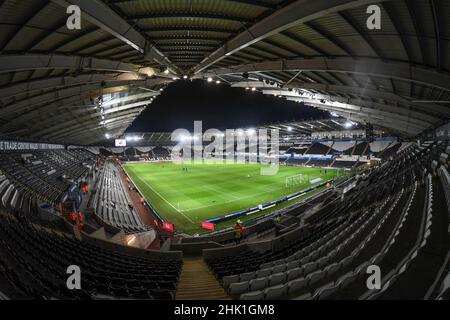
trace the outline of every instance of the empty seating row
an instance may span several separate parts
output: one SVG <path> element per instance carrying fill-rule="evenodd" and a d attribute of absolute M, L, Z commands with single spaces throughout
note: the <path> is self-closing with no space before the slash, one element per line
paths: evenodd
<path fill-rule="evenodd" d="M 108 298 L 161 299 L 173 299 L 177 284 L 181 265 L 180 260 L 152 260 L 140 257 L 127 255 L 104 248 L 98 244 L 94 245 L 77 239 L 68 234 L 63 234 L 40 228 L 36 224 L 32 224 L 28 221 L 7 215 L 2 212 L 0 216 L 0 269 L 13 286 L 24 298 L 65 299 L 104 299 Z M 68 267 L 73 265 L 78 266 L 82 271 L 81 284 L 81 290 L 68 290 L 66 284 L 68 276 L 66 272 Z"/>
<path fill-rule="evenodd" d="M 149 230 L 149 228 L 143 224 L 137 213 L 135 208 L 131 205 L 131 200 L 125 189 L 118 170 L 117 170 L 112 162 L 107 161 L 104 166 L 101 173 L 98 178 L 97 191 L 95 195 L 94 204 L 95 212 L 104 222 L 124 230 L 127 233 L 131 233 L 144 232 Z"/>
<path fill-rule="evenodd" d="M 261 263 L 259 268 L 245 268 L 231 256 L 207 260 L 211 268 L 231 295 L 236 298 L 249 299 L 269 299 L 291 297 L 295 295 L 304 293 L 311 297 L 330 297 L 337 294 L 346 297 L 358 297 L 366 291 L 358 287 L 361 281 L 354 283 L 365 271 L 365 267 L 374 261 L 380 262 L 384 260 L 390 263 L 392 258 L 383 259 L 385 255 L 404 257 L 393 244 L 405 241 L 396 239 L 412 232 L 417 235 L 416 225 L 409 222 L 416 219 L 421 211 L 423 199 L 417 196 L 417 174 L 420 170 L 420 156 L 414 154 L 413 146 L 401 154 L 387 166 L 371 169 L 360 183 L 360 191 L 348 196 L 344 203 L 332 201 L 308 219 L 308 223 L 324 225 L 339 220 L 333 229 L 324 232 L 306 246 L 299 246 L 296 251 L 282 249 L 281 259 L 274 259 Z M 242 256 L 261 261 L 251 252 L 245 252 Z M 407 218 L 412 204 L 415 208 L 413 218 Z M 346 261 L 345 268 L 341 268 L 341 261 Z M 232 272 L 223 271 L 230 268 Z M 251 261 L 244 261 L 247 265 Z M 395 199 L 391 195 L 396 194 Z"/>

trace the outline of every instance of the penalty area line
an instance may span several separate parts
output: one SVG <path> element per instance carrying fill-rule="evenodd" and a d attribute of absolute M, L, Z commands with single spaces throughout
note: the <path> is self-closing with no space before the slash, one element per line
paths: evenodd
<path fill-rule="evenodd" d="M 146 185 L 155 193 L 163 200 L 179 213 L 185 218 L 192 223 L 194 223 L 194 221 L 192 220 L 181 211 L 178 209 L 173 205 L 166 199 L 157 191 L 150 185 L 145 181 L 141 179 L 137 174 L 136 176 L 137 178 Z"/>

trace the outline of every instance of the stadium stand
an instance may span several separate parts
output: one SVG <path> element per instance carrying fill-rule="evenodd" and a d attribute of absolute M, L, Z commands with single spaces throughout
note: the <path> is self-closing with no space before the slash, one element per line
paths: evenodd
<path fill-rule="evenodd" d="M 165 148 L 161 147 L 157 147 L 152 150 L 153 154 L 153 158 L 156 160 L 170 160 L 170 152 Z"/>
<path fill-rule="evenodd" d="M 55 205 L 59 203 L 71 184 L 84 176 L 88 170 L 86 167 L 87 163 L 92 163 L 93 159 L 91 154 L 86 151 L 80 150 L 71 151 L 61 150 L 60 151 L 38 152 L 22 152 L 0 153 L 0 169 L 9 179 L 30 192 L 32 192 L 41 199 Z"/>
<path fill-rule="evenodd" d="M 1 244 L 0 267 L 3 280 L 8 282 L 8 288 L 2 285 L 2 291 L 11 290 L 6 293 L 13 298 L 24 299 L 110 299 L 114 298 L 157 299 L 173 299 L 181 265 L 181 260 L 158 260 L 124 254 L 117 251 L 105 248 L 100 245 L 78 240 L 72 235 L 61 231 L 47 228 L 19 217 L 13 216 L 0 212 L 0 240 Z M 66 283 L 66 268 L 71 265 L 76 265 L 83 269 L 82 290 L 68 290 Z"/>
<path fill-rule="evenodd" d="M 430 174 L 425 180 L 425 186 L 420 180 L 420 173 L 423 169 L 419 158 L 413 156 L 412 148 L 382 170 L 375 170 L 368 175 L 369 184 L 348 197 L 344 202 L 335 201 L 330 203 L 313 215 L 301 230 L 300 237 L 288 244 L 284 241 L 283 248 L 272 245 L 270 250 L 265 252 L 249 251 L 240 252 L 238 257 L 226 255 L 220 258 L 211 258 L 207 259 L 210 266 L 232 297 L 244 299 L 275 299 L 291 297 L 322 299 L 338 298 L 343 299 L 355 299 L 365 294 L 365 280 L 361 277 L 370 263 L 376 262 L 388 275 L 383 280 L 383 289 L 376 298 L 389 298 L 384 292 L 398 296 L 397 288 L 403 289 L 400 281 L 395 281 L 396 285 L 390 288 L 395 279 L 399 278 L 412 263 L 427 243 L 431 233 L 432 219 L 433 180 Z M 426 285 L 411 296 L 423 298 L 430 284 L 425 279 Z M 435 265 L 440 267 L 443 251 L 439 255 L 440 262 Z"/>
<path fill-rule="evenodd" d="M 286 162 L 286 164 L 291 165 L 303 165 L 308 163 L 309 161 L 309 159 L 302 159 L 288 158 Z"/>
<path fill-rule="evenodd" d="M 353 151 L 354 152 L 350 155 L 364 156 L 366 156 L 368 155 L 370 150 L 369 148 L 369 144 L 366 142 L 360 142 L 362 143 L 358 143 Z"/>
<path fill-rule="evenodd" d="M 0 299 L 67 300 L 160 299 L 309 300 L 339 300 L 450 299 L 450 64 L 449 27 L 450 1 L 438 0 L 329 1 L 317 0 L 148 1 L 144 0 L 0 0 Z M 234 160 L 254 155 L 256 164 L 246 159 L 228 171 L 223 164 L 195 170 L 200 161 L 176 166 L 172 150 L 181 141 L 200 149 L 202 145 L 199 133 L 187 131 L 175 139 L 171 132 L 130 132 L 150 126 L 170 128 L 183 122 L 171 118 L 198 115 L 176 89 L 202 87 L 214 95 L 202 131 L 206 131 L 207 118 L 221 128 L 243 125 L 220 137 L 250 142 L 262 131 L 273 133 L 258 152 L 233 140 L 214 154 Z M 68 266 L 82 268 L 81 290 L 67 289 Z M 368 267 L 381 268 L 380 288 L 372 289 L 368 284 Z M 261 97 L 261 112 L 246 113 L 243 108 L 253 94 Z M 150 106 L 157 98 L 171 119 L 161 122 Z M 198 99 L 195 108 L 205 109 L 206 96 L 188 91 L 186 96 Z M 241 99 L 234 107 L 217 107 L 219 101 L 233 103 L 231 92 Z M 276 177 L 263 175 L 263 169 L 276 169 L 282 174 Z M 265 166 L 263 160 L 280 160 L 281 166 Z M 299 112 L 283 112 L 295 102 Z M 178 155 L 192 156 L 195 152 L 184 149 Z M 156 317 L 153 309 L 147 308 L 147 316 Z M 128 317 L 136 310 L 123 308 Z"/>
<path fill-rule="evenodd" d="M 145 232 L 150 229 L 142 223 L 139 217 L 132 203 L 132 201 L 127 193 L 121 180 L 119 172 L 111 161 L 107 161 L 103 167 L 98 180 L 97 190 L 93 205 L 96 210 L 97 216 L 111 225 L 122 229 L 127 233 Z"/>
<path fill-rule="evenodd" d="M 338 168 L 345 168 L 350 169 L 356 167 L 358 164 L 358 162 L 356 161 L 340 160 L 338 159 L 333 163 L 333 167 Z"/>
<path fill-rule="evenodd" d="M 306 164 L 310 166 L 321 167 L 329 167 L 333 164 L 334 160 L 327 160 L 323 159 L 325 160 L 311 160 Z"/>
<path fill-rule="evenodd" d="M 333 151 L 331 152 L 341 154 L 345 152 L 349 153 L 348 152 L 348 151 L 353 149 L 355 145 L 356 142 L 354 141 L 336 141 L 333 145 L 332 147 Z"/>
<path fill-rule="evenodd" d="M 311 146 L 305 153 L 305 154 L 316 155 L 325 155 L 329 152 L 330 148 L 330 146 L 325 145 L 319 142 L 316 142 L 311 145 Z"/>

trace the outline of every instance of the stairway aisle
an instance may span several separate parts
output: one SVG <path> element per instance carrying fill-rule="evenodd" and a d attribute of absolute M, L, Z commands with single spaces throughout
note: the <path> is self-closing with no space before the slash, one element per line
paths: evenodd
<path fill-rule="evenodd" d="M 230 298 L 224 291 L 217 280 L 208 268 L 202 257 L 186 257 L 184 261 L 180 277 L 176 294 L 176 300 L 225 300 Z"/>

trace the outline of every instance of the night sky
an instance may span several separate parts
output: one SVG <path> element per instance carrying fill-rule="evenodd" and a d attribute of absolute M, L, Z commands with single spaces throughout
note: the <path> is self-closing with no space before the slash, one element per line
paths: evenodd
<path fill-rule="evenodd" d="M 328 113 L 293 102 L 256 92 L 247 91 L 242 88 L 232 88 L 226 84 L 219 85 L 201 80 L 191 81 L 178 80 L 167 87 L 164 91 L 133 123 L 126 132 L 170 132 L 179 128 L 193 130 L 193 124 L 195 120 L 203 121 L 203 130 L 214 128 L 222 130 L 228 128 L 236 128 L 263 125 L 278 122 L 297 120 L 320 119 L 329 117 Z"/>

